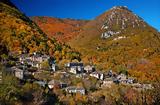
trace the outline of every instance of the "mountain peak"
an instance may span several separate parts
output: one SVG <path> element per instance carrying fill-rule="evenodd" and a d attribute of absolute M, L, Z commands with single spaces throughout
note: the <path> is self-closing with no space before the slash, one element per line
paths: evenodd
<path fill-rule="evenodd" d="M 115 6 L 110 9 L 123 9 L 128 10 L 128 7 L 126 6 Z"/>
<path fill-rule="evenodd" d="M 123 31 L 127 30 L 129 28 L 135 29 L 139 28 L 144 29 L 147 25 L 148 24 L 144 22 L 143 19 L 138 16 L 131 11 L 125 6 L 116 6 L 112 8 L 111 9 L 100 16 L 99 19 L 103 21 L 103 26 L 102 24 L 101 30 L 103 30 L 102 36 L 100 36 L 104 38 L 108 38 L 108 37 L 113 35 L 114 34 L 118 34 Z"/>

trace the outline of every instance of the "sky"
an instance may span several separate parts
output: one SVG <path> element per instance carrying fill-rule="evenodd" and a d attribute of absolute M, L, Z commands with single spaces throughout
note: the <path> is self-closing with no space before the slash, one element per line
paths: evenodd
<path fill-rule="evenodd" d="M 160 31 L 160 0 L 11 0 L 20 10 L 28 16 L 48 16 L 52 17 L 65 18 L 82 19 L 89 20 L 94 19 L 94 18 L 108 10 L 114 6 L 126 6 L 132 11 L 136 14 L 143 18 L 146 22 L 155 28 Z"/>

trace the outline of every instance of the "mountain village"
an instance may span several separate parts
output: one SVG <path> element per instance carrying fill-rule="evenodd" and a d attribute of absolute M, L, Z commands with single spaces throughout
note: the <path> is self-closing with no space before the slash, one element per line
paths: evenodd
<path fill-rule="evenodd" d="M 15 66 L 6 66 L 8 74 L 9 73 L 10 73 L 21 81 L 29 81 L 33 83 L 33 82 L 39 85 L 44 88 L 48 88 L 51 90 L 54 88 L 62 89 L 66 91 L 66 93 L 79 93 L 82 95 L 88 94 L 85 88 L 80 86 L 76 86 L 72 85 L 68 82 L 73 81 L 71 80 L 68 81 L 67 78 L 71 76 L 71 78 L 75 79 L 76 78 L 83 78 L 81 79 L 86 80 L 90 77 L 96 78 L 99 82 L 98 87 L 100 89 L 106 87 L 111 88 L 111 85 L 114 84 L 120 84 L 129 85 L 136 89 L 140 90 L 143 89 L 150 89 L 154 88 L 150 85 L 152 84 L 142 84 L 137 82 L 136 78 L 130 77 L 126 74 L 128 73 L 120 73 L 118 74 L 112 71 L 113 70 L 109 70 L 106 72 L 102 72 L 98 70 L 97 70 L 95 66 L 90 64 L 91 65 L 84 65 L 84 63 L 82 62 L 69 62 L 65 64 L 63 69 L 60 70 L 57 65 L 55 59 L 54 59 L 48 55 L 39 53 L 37 52 L 32 53 L 34 54 L 23 54 L 19 55 L 17 60 L 15 60 L 16 64 Z M 48 76 L 52 76 L 60 74 L 61 78 L 58 79 L 50 78 L 45 77 L 40 79 L 36 77 L 37 74 L 39 78 L 41 73 L 42 74 L 46 72 L 50 75 Z M 45 65 L 42 64 L 45 63 L 49 63 Z M 44 66 L 48 65 L 47 66 L 47 67 Z"/>
<path fill-rule="evenodd" d="M 143 16 L 142 14 L 136 15 L 139 10 L 137 9 L 143 5 L 136 6 L 136 9 L 131 6 L 121 6 L 115 2 L 111 3 L 114 7 L 109 10 L 110 6 L 106 4 L 99 10 L 90 9 L 94 3 L 87 3 L 87 11 L 82 11 L 85 8 L 81 7 L 80 9 L 88 18 L 93 13 L 99 12 L 99 15 L 95 14 L 93 19 L 79 19 L 81 12 L 74 10 L 77 13 L 72 13 L 74 8 L 72 7 L 84 6 L 77 3 L 78 2 L 85 3 L 88 1 L 71 1 L 64 4 L 70 3 L 69 5 L 72 11 L 71 14 L 68 12 L 60 12 L 61 15 L 67 13 L 67 17 L 62 18 L 56 17 L 50 17 L 53 15 L 35 15 L 39 13 L 28 16 L 27 12 L 22 13 L 20 8 L 15 4 L 17 3 L 25 5 L 28 1 L 28 7 L 31 3 L 35 7 L 39 5 L 39 3 L 43 3 L 41 9 L 47 9 L 44 5 L 48 0 L 37 2 L 33 0 L 32 1 L 0 0 L 0 79 L 0 105 L 160 105 L 160 43 L 160 32 L 146 22 L 139 16 Z M 53 9 L 50 8 L 52 14 L 55 12 L 59 12 L 57 4 Z M 47 4 L 47 8 L 51 4 L 58 3 L 59 1 L 50 0 L 51 3 Z M 59 6 L 62 10 L 65 7 L 61 1 Z M 68 15 L 77 15 L 77 18 L 73 18 Z M 149 9 L 144 9 L 144 14 L 148 12 Z M 109 9 L 100 14 L 104 8 Z M 46 12 L 38 9 L 40 13 Z M 129 10 L 132 7 L 133 11 Z"/>

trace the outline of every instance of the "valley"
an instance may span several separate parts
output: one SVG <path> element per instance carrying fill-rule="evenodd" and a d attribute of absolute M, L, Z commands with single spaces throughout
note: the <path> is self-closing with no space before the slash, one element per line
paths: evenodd
<path fill-rule="evenodd" d="M 0 0 L 0 78 L 0 105 L 78 105 L 158 105 L 160 97 L 159 87 L 160 85 L 159 79 L 160 71 L 160 33 L 155 28 L 151 26 L 127 7 L 125 6 L 115 6 L 93 19 L 89 20 L 65 18 L 60 18 L 45 16 L 27 16 L 23 13 L 9 0 Z"/>

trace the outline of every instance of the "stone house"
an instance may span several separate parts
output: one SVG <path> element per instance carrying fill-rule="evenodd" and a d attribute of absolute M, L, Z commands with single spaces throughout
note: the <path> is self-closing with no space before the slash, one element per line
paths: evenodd
<path fill-rule="evenodd" d="M 48 61 L 50 57 L 50 56 L 44 54 L 43 56 L 43 54 L 35 53 L 31 55 L 30 58 L 33 62 L 36 61 L 40 63 L 44 61 Z"/>
<path fill-rule="evenodd" d="M 127 80 L 127 76 L 126 75 L 121 73 L 121 74 L 118 75 L 117 78 L 119 81 L 125 83 Z"/>
<path fill-rule="evenodd" d="M 74 74 L 79 74 L 84 72 L 84 68 L 83 63 L 74 63 L 73 62 L 65 64 L 65 67 L 69 69 L 69 73 L 70 72 Z"/>
<path fill-rule="evenodd" d="M 85 95 L 85 89 L 81 87 L 69 86 L 71 87 L 68 87 L 64 90 L 67 90 L 65 91 L 71 94 L 72 93 L 80 93 L 81 95 Z"/>
<path fill-rule="evenodd" d="M 23 70 L 18 68 L 14 66 L 14 67 L 11 68 L 14 74 L 14 76 L 20 79 L 24 79 L 24 71 Z"/>
<path fill-rule="evenodd" d="M 67 87 L 67 84 L 63 82 L 56 80 L 52 80 L 48 82 L 48 85 L 49 89 L 58 88 L 63 88 Z"/>
<path fill-rule="evenodd" d="M 66 62 L 65 67 L 69 68 L 73 66 L 78 66 L 83 67 L 84 66 L 83 63 L 79 62 L 69 62 L 71 63 L 67 63 Z"/>
<path fill-rule="evenodd" d="M 91 73 L 95 71 L 95 67 L 90 65 L 88 65 L 84 67 L 84 71 L 87 73 Z"/>
<path fill-rule="evenodd" d="M 132 84 L 135 83 L 135 79 L 133 78 L 128 78 L 127 81 L 128 84 Z"/>
<path fill-rule="evenodd" d="M 96 78 L 102 80 L 104 79 L 104 74 L 100 72 L 94 71 L 96 72 L 93 72 L 89 75 Z"/>

